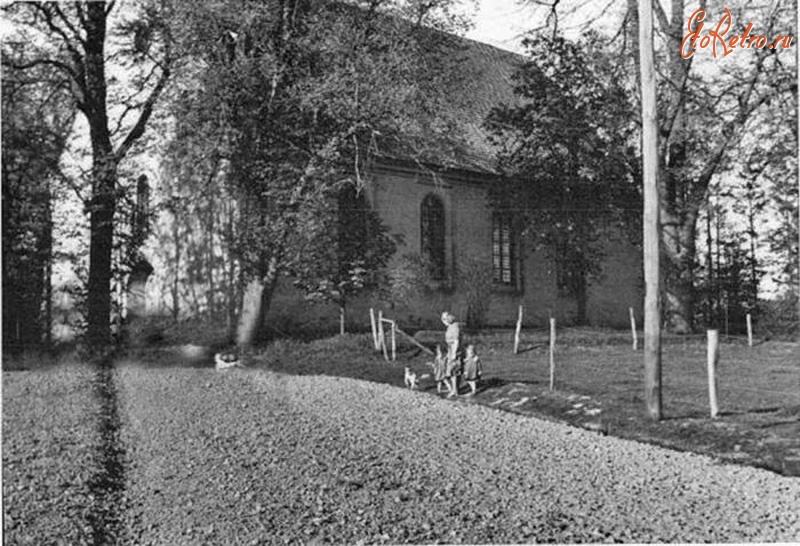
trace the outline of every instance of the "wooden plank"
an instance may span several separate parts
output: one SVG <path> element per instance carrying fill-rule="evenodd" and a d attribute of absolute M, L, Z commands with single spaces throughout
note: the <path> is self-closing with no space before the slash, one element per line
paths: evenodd
<path fill-rule="evenodd" d="M 407 339 L 411 343 L 422 350 L 429 355 L 434 356 L 435 352 L 427 347 L 418 342 L 414 337 L 406 333 L 398 327 L 395 327 L 395 331 L 399 334 Z"/>
<path fill-rule="evenodd" d="M 514 354 L 518 354 L 520 339 L 520 335 L 523 317 L 523 308 L 521 304 L 518 309 L 518 317 L 517 321 L 516 326 L 514 341 Z"/>

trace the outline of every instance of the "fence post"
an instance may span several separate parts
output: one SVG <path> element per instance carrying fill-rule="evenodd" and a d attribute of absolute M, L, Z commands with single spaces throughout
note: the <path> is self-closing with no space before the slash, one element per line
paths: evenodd
<path fill-rule="evenodd" d="M 518 309 L 518 317 L 516 325 L 515 335 L 514 342 L 514 354 L 518 354 L 519 345 L 520 341 L 520 335 L 523 316 L 523 308 L 521 304 Z"/>
<path fill-rule="evenodd" d="M 380 350 L 377 328 L 376 326 L 375 313 L 373 308 L 370 308 L 369 312 L 370 314 L 370 320 L 373 339 L 373 343 L 375 350 Z"/>
<path fill-rule="evenodd" d="M 554 376 L 555 366 L 554 355 L 556 339 L 556 319 L 551 317 L 550 320 L 550 386 L 549 384 L 550 391 L 554 391 Z"/>
<path fill-rule="evenodd" d="M 385 338 L 385 333 L 383 325 L 383 320 L 382 311 L 379 310 L 378 315 L 378 334 L 380 343 L 380 347 L 383 353 L 385 360 L 388 361 L 388 357 Z"/>
<path fill-rule="evenodd" d="M 718 330 L 707 330 L 707 336 L 708 340 L 707 355 L 708 381 L 710 410 L 711 417 L 716 418 L 718 414 L 717 385 L 716 376 L 716 369 L 719 357 L 719 334 Z"/>
<path fill-rule="evenodd" d="M 391 323 L 391 341 L 392 357 L 392 361 L 396 361 L 396 325 L 393 320 Z"/>
<path fill-rule="evenodd" d="M 748 346 L 751 347 L 753 346 L 753 339 L 752 322 L 751 315 L 749 312 L 746 316 L 747 329 L 748 341 Z"/>
<path fill-rule="evenodd" d="M 630 320 L 633 343 L 633 349 L 635 352 L 638 348 L 638 338 L 637 334 L 635 317 L 633 307 L 629 307 Z"/>

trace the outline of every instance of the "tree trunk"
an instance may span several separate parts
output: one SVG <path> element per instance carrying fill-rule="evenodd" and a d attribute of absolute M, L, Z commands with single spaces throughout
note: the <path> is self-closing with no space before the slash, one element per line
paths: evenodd
<path fill-rule="evenodd" d="M 116 167 L 108 156 L 101 156 L 95 160 L 95 166 L 93 170 L 94 186 L 90 217 L 90 255 L 88 289 L 88 341 L 92 347 L 100 348 L 108 344 L 110 340 L 111 289 L 112 265 L 114 201 L 114 191 L 116 183 Z"/>
<path fill-rule="evenodd" d="M 259 278 L 250 280 L 247 284 L 243 295 L 237 330 L 237 342 L 241 350 L 245 352 L 252 348 L 263 336 L 265 317 L 269 309 L 273 293 L 277 283 L 277 262 L 272 258 L 265 274 Z"/>
<path fill-rule="evenodd" d="M 214 270 L 215 266 L 214 259 L 215 254 L 214 243 L 215 218 L 216 214 L 214 196 L 210 193 L 209 198 L 209 202 L 208 223 L 206 231 L 207 243 L 207 259 L 208 289 L 207 302 L 209 318 L 213 321 L 216 316 L 215 309 L 215 296 L 216 288 L 214 282 Z"/>
<path fill-rule="evenodd" d="M 694 264 L 696 253 L 696 233 L 695 214 L 688 214 L 683 218 L 674 221 L 666 220 L 662 225 L 662 245 L 664 261 L 664 267 L 663 272 L 665 284 L 665 325 L 672 333 L 687 334 L 693 332 L 694 304 Z"/>
<path fill-rule="evenodd" d="M 92 172 L 92 195 L 90 205 L 90 256 L 88 290 L 88 341 L 92 347 L 103 347 L 110 342 L 111 289 L 114 209 L 116 201 L 117 159 L 114 154 L 108 127 L 107 104 L 107 91 L 105 69 L 106 7 L 104 3 L 88 3 L 85 23 L 86 37 L 84 42 L 85 54 L 85 99 L 81 106 L 89 125 L 93 159 Z"/>
<path fill-rule="evenodd" d="M 181 244 L 178 212 L 173 212 L 173 228 L 174 256 L 173 271 L 174 271 L 172 287 L 171 291 L 172 295 L 172 311 L 173 319 L 176 323 L 180 314 L 179 280 L 181 248 Z"/>
<path fill-rule="evenodd" d="M 710 328 L 714 325 L 714 279 L 713 250 L 712 227 L 712 220 L 713 208 L 709 200 L 706 217 L 706 267 L 707 271 L 706 290 L 707 307 L 706 312 L 706 326 Z"/>
<path fill-rule="evenodd" d="M 53 259 L 53 222 L 52 217 L 53 195 L 49 179 L 45 182 L 46 186 L 44 195 L 45 199 L 45 215 L 42 248 L 43 271 L 42 272 L 43 278 L 44 318 L 43 323 L 45 347 L 49 350 L 52 348 L 52 281 Z"/>
<path fill-rule="evenodd" d="M 577 280 L 576 279 L 575 293 L 577 308 L 577 315 L 576 320 L 578 325 L 586 325 L 588 322 L 587 314 L 588 296 L 588 286 L 587 275 L 583 272 Z"/>
<path fill-rule="evenodd" d="M 237 288 L 237 282 L 235 266 L 236 257 L 232 251 L 234 216 L 234 210 L 232 200 L 229 200 L 227 204 L 227 216 L 226 231 L 228 272 L 227 281 L 227 326 L 228 336 L 231 341 L 236 337 L 236 312 L 238 307 Z"/>

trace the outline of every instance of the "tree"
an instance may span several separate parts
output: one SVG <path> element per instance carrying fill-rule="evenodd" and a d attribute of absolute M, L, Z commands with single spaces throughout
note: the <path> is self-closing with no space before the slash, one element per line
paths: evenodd
<path fill-rule="evenodd" d="M 666 318 L 668 326 L 675 332 L 688 332 L 693 329 L 694 307 L 694 272 L 698 215 L 707 202 L 709 184 L 724 168 L 735 145 L 752 126 L 759 112 L 770 107 L 772 102 L 796 86 L 796 67 L 791 54 L 776 49 L 738 49 L 727 59 L 708 57 L 710 51 L 698 51 L 688 60 L 682 57 L 691 53 L 683 41 L 688 18 L 682 1 L 675 1 L 669 17 L 657 3 L 655 12 L 667 42 L 662 55 L 666 76 L 661 82 L 659 126 L 660 130 L 659 144 L 662 223 L 662 242 L 665 261 Z M 769 36 L 787 35 L 795 12 L 779 4 L 763 7 L 743 1 L 731 11 L 733 21 L 758 21 L 761 25 L 759 32 Z M 700 70 L 712 67 L 711 63 L 723 64 L 724 70 Z"/>
<path fill-rule="evenodd" d="M 26 40 L 31 50 L 24 59 L 7 59 L 9 66 L 22 71 L 47 67 L 54 71 L 63 87 L 69 89 L 78 108 L 87 122 L 91 153 L 90 195 L 86 203 L 90 218 L 90 247 L 88 293 L 88 341 L 92 346 L 101 347 L 110 342 L 111 284 L 115 213 L 118 202 L 118 172 L 120 165 L 143 134 L 154 107 L 168 80 L 171 61 L 170 46 L 162 16 L 169 6 L 156 3 L 140 3 L 125 11 L 115 2 L 93 1 L 68 4 L 55 2 L 15 3 L 5 8 L 15 24 L 20 40 Z M 123 82 L 109 76 L 113 65 L 128 72 Z M 118 20 L 118 26 L 112 25 L 112 20 Z"/>
<path fill-rule="evenodd" d="M 635 160 L 632 138 L 634 127 L 629 121 L 633 115 L 619 67 L 599 51 L 596 36 L 590 36 L 582 43 L 574 43 L 560 37 L 533 37 L 526 40 L 527 60 L 515 77 L 515 93 L 520 99 L 519 105 L 504 105 L 493 110 L 487 120 L 494 142 L 499 145 L 499 166 L 504 175 L 502 181 L 489 189 L 494 208 L 514 217 L 519 231 L 528 233 L 535 243 L 547 248 L 562 273 L 559 277 L 560 289 L 577 301 L 577 321 L 585 324 L 589 281 L 600 273 L 601 237 L 611 224 L 630 232 L 632 217 L 627 211 L 637 209 L 640 197 L 637 187 Z"/>
<path fill-rule="evenodd" d="M 195 85 L 188 89 L 185 98 L 193 104 L 209 138 L 203 149 L 218 154 L 226 164 L 226 182 L 238 201 L 237 252 L 245 287 L 237 337 L 242 348 L 251 345 L 263 330 L 263 320 L 280 277 L 298 276 L 302 287 L 320 286 L 303 278 L 307 272 L 318 279 L 319 267 L 307 267 L 308 261 L 333 260 L 335 252 L 304 254 L 311 233 L 333 236 L 339 216 L 330 209 L 342 188 L 361 188 L 364 169 L 378 154 L 423 159 L 434 157 L 430 149 L 441 151 L 450 131 L 437 106 L 444 101 L 442 81 L 454 74 L 441 59 L 445 48 L 455 48 L 451 39 L 424 26 L 429 20 L 447 21 L 447 3 L 377 1 L 315 4 L 300 1 L 248 2 L 233 9 L 226 2 L 205 5 L 191 12 L 182 43 L 197 68 Z M 337 266 L 325 268 L 329 287 L 344 281 Z M 414 13 L 413 20 L 398 17 Z"/>
<path fill-rule="evenodd" d="M 75 115 L 74 105 L 66 88 L 50 85 L 46 71 L 41 69 L 29 74 L 11 69 L 5 71 L 2 89 L 2 157 L 3 201 L 2 245 L 3 251 L 3 350 L 49 345 L 52 325 L 51 270 L 53 259 L 53 231 L 52 206 L 61 173 L 59 161 Z M 3 47 L 3 65 L 7 58 L 25 56 L 20 43 L 8 42 Z"/>
<path fill-rule="evenodd" d="M 664 279 L 664 308 L 667 327 L 676 332 L 692 331 L 696 296 L 694 270 L 697 253 L 697 221 L 706 206 L 711 182 L 739 160 L 738 146 L 748 134 L 756 132 L 765 116 L 770 118 L 777 104 L 796 98 L 796 61 L 785 40 L 774 47 L 738 47 L 725 56 L 720 43 L 714 58 L 710 47 L 690 50 L 691 40 L 684 42 L 694 7 L 683 0 L 675 0 L 667 4 L 655 0 L 653 10 L 657 31 L 655 35 L 658 84 L 660 180 L 663 188 L 660 198 Z M 530 0 L 540 10 L 547 9 L 549 31 L 557 20 L 560 29 L 613 28 L 612 16 L 621 20 L 617 33 L 607 33 L 608 46 L 618 49 L 618 57 L 630 61 L 630 76 L 639 73 L 638 14 L 636 0 L 606 4 L 599 11 L 593 3 L 588 14 L 584 3 L 566 1 L 542 2 Z M 726 35 L 726 47 L 733 34 L 741 36 L 749 22 L 754 24 L 750 34 L 757 37 L 764 34 L 772 45 L 778 36 L 788 37 L 796 27 L 796 2 L 759 3 L 747 0 L 726 3 L 730 11 L 730 19 L 723 20 L 722 31 L 727 21 L 732 24 Z M 721 7 L 707 10 L 704 21 L 692 19 L 692 29 L 703 23 L 702 37 L 715 28 L 727 13 Z M 766 134 L 767 142 L 780 145 L 781 136 Z M 796 130 L 788 116 L 778 124 Z"/>
<path fill-rule="evenodd" d="M 312 213 L 330 215 L 328 219 L 302 222 L 310 227 L 302 232 L 302 247 L 298 256 L 314 256 L 315 260 L 301 259 L 289 268 L 295 279 L 295 285 L 303 291 L 310 300 L 320 302 L 334 302 L 340 309 L 340 334 L 345 334 L 345 314 L 348 301 L 358 294 L 381 287 L 385 282 L 385 270 L 389 257 L 395 252 L 396 246 L 377 214 L 369 208 L 363 195 L 357 191 L 352 183 L 339 190 L 337 200 L 321 205 Z"/>

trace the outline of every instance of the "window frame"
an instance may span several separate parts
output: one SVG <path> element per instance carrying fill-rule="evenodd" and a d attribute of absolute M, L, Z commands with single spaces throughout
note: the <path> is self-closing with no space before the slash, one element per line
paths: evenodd
<path fill-rule="evenodd" d="M 514 221 L 509 215 L 498 212 L 493 212 L 491 218 L 491 252 L 492 274 L 493 283 L 498 287 L 520 290 L 519 243 Z"/>
<path fill-rule="evenodd" d="M 447 248 L 445 203 L 441 196 L 433 193 L 427 193 L 420 204 L 420 254 L 429 264 L 431 268 L 431 280 L 444 281 L 447 277 L 447 261 L 446 248 Z"/>

